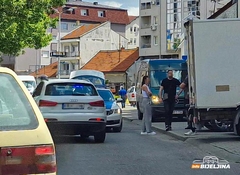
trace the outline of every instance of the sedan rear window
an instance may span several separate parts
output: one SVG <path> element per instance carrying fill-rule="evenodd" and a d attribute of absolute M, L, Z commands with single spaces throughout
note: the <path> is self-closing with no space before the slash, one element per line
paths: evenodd
<path fill-rule="evenodd" d="M 46 87 L 45 95 L 48 96 L 98 96 L 98 94 L 94 86 L 90 84 L 78 83 L 55 83 L 51 84 L 48 84 Z"/>
<path fill-rule="evenodd" d="M 0 126 L 0 130 L 28 130 L 37 128 L 38 124 L 37 118 L 29 101 L 25 94 L 17 82 L 11 75 L 3 73 L 0 73 Z"/>

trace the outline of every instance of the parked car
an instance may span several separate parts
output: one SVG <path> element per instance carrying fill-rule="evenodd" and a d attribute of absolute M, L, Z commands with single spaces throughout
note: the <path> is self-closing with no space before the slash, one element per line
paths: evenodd
<path fill-rule="evenodd" d="M 55 147 L 51 136 L 46 124 L 38 107 L 23 83 L 12 70 L 0 67 L 0 138 L 0 155 L 1 161 L 0 170 L 0 174 L 4 175 L 9 174 L 37 174 L 56 175 L 56 162 Z"/>
<path fill-rule="evenodd" d="M 123 125 L 122 118 L 122 111 L 120 107 L 117 103 L 117 102 L 123 100 L 121 99 L 115 100 L 115 99 L 111 91 L 112 90 L 106 89 L 99 89 L 101 88 L 97 89 L 98 92 L 103 99 L 105 104 L 107 117 L 107 123 L 106 127 L 108 128 L 112 128 L 114 132 L 121 132 L 122 130 Z"/>
<path fill-rule="evenodd" d="M 87 81 L 74 79 L 52 79 L 54 80 L 43 81 L 39 84 L 33 94 L 33 96 L 37 103 L 50 130 L 54 135 L 59 134 L 77 135 L 81 134 L 81 137 L 85 137 L 94 136 L 95 142 L 102 143 L 105 141 L 106 131 L 105 132 L 106 124 L 106 111 L 103 100 L 92 83 Z"/>
<path fill-rule="evenodd" d="M 133 105 L 135 108 L 136 104 L 136 93 L 135 86 L 133 86 L 127 90 L 127 96 L 128 100 L 132 107 Z"/>
<path fill-rule="evenodd" d="M 37 85 L 36 86 L 36 81 L 34 77 L 29 75 L 18 75 L 18 79 L 19 77 L 20 79 L 24 84 L 27 88 L 30 93 L 33 94 L 33 92 Z"/>

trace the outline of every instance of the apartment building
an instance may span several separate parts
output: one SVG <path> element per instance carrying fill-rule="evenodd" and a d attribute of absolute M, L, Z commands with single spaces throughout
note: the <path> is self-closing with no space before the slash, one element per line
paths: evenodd
<path fill-rule="evenodd" d="M 129 16 L 129 23 L 126 27 L 125 35 L 128 40 L 128 49 L 131 49 L 139 47 L 139 17 L 137 16 Z"/>
<path fill-rule="evenodd" d="M 221 8 L 231 0 L 215 0 L 217 1 L 210 0 L 201 0 L 201 4 L 199 0 L 167 0 L 163 1 L 157 0 L 140 0 L 140 18 L 139 16 L 140 24 L 140 41 L 139 54 L 142 59 L 149 58 L 178 58 L 178 54 L 176 51 L 181 42 L 184 30 L 183 29 L 183 24 L 186 19 L 191 16 L 201 19 L 206 19 Z"/>
<path fill-rule="evenodd" d="M 124 37 L 111 29 L 111 22 L 106 22 L 101 24 L 86 24 L 79 27 L 63 37 L 61 40 L 61 46 L 63 51 L 67 54 L 65 57 L 61 57 L 60 60 L 61 65 L 60 66 L 60 78 L 69 78 L 70 73 L 75 70 L 82 68 L 86 64 L 101 50 L 121 50 L 121 48 L 127 48 L 128 40 Z M 105 59 L 104 57 L 101 59 Z"/>
<path fill-rule="evenodd" d="M 91 2 L 86 2 L 79 0 L 71 1 L 66 2 L 64 6 L 57 8 L 55 14 L 51 15 L 52 18 L 58 18 L 60 12 L 61 20 L 61 38 L 69 33 L 78 27 L 82 25 L 89 24 L 96 24 L 103 23 L 107 21 L 111 22 L 111 29 L 121 35 L 125 36 L 125 29 L 129 22 L 129 18 L 126 9 L 117 8 L 99 4 L 97 2 L 89 3 Z M 56 61 L 56 58 L 51 58 L 50 53 L 57 50 L 58 46 L 58 28 L 55 29 L 51 28 L 47 32 L 53 34 L 53 39 L 50 45 L 44 48 L 38 50 L 32 49 L 26 49 L 24 54 L 17 57 L 13 59 L 5 59 L 4 62 L 5 65 L 11 64 L 14 68 L 16 72 L 33 72 L 42 67 L 50 64 Z M 11 62 L 7 61 L 10 60 Z"/>

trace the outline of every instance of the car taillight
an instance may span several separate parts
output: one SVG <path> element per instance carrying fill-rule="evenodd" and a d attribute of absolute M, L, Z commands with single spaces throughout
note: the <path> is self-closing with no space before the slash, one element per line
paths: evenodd
<path fill-rule="evenodd" d="M 52 107 L 57 105 L 59 103 L 56 102 L 44 100 L 40 100 L 39 103 L 39 107 Z"/>
<path fill-rule="evenodd" d="M 54 148 L 52 145 L 48 145 L 44 146 L 40 146 L 35 148 L 35 156 L 37 157 L 36 161 L 37 159 L 36 165 L 38 173 L 52 173 L 56 172 L 56 160 Z"/>
<path fill-rule="evenodd" d="M 88 120 L 91 121 L 96 121 L 101 122 L 99 121 L 104 121 L 104 119 L 100 118 L 92 118 Z"/>
<path fill-rule="evenodd" d="M 11 175 L 24 174 L 39 174 L 56 173 L 56 159 L 54 147 L 53 145 L 42 145 L 44 146 L 17 147 L 13 147 L 3 148 L 2 147 L 0 156 L 1 158 L 1 170 L 0 174 L 7 174 Z"/>
<path fill-rule="evenodd" d="M 135 96 L 134 92 L 132 95 L 133 99 Z"/>
<path fill-rule="evenodd" d="M 100 107 L 104 107 L 104 101 L 100 100 L 101 101 L 90 102 L 89 105 L 91 106 Z"/>

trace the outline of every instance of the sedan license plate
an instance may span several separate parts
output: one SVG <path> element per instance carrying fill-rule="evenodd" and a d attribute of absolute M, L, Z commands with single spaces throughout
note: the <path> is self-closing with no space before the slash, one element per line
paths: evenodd
<path fill-rule="evenodd" d="M 63 104 L 63 109 L 84 109 L 84 105 L 82 104 L 73 104 L 69 103 L 71 104 Z"/>
<path fill-rule="evenodd" d="M 174 114 L 183 114 L 183 111 L 174 110 L 173 113 Z"/>

